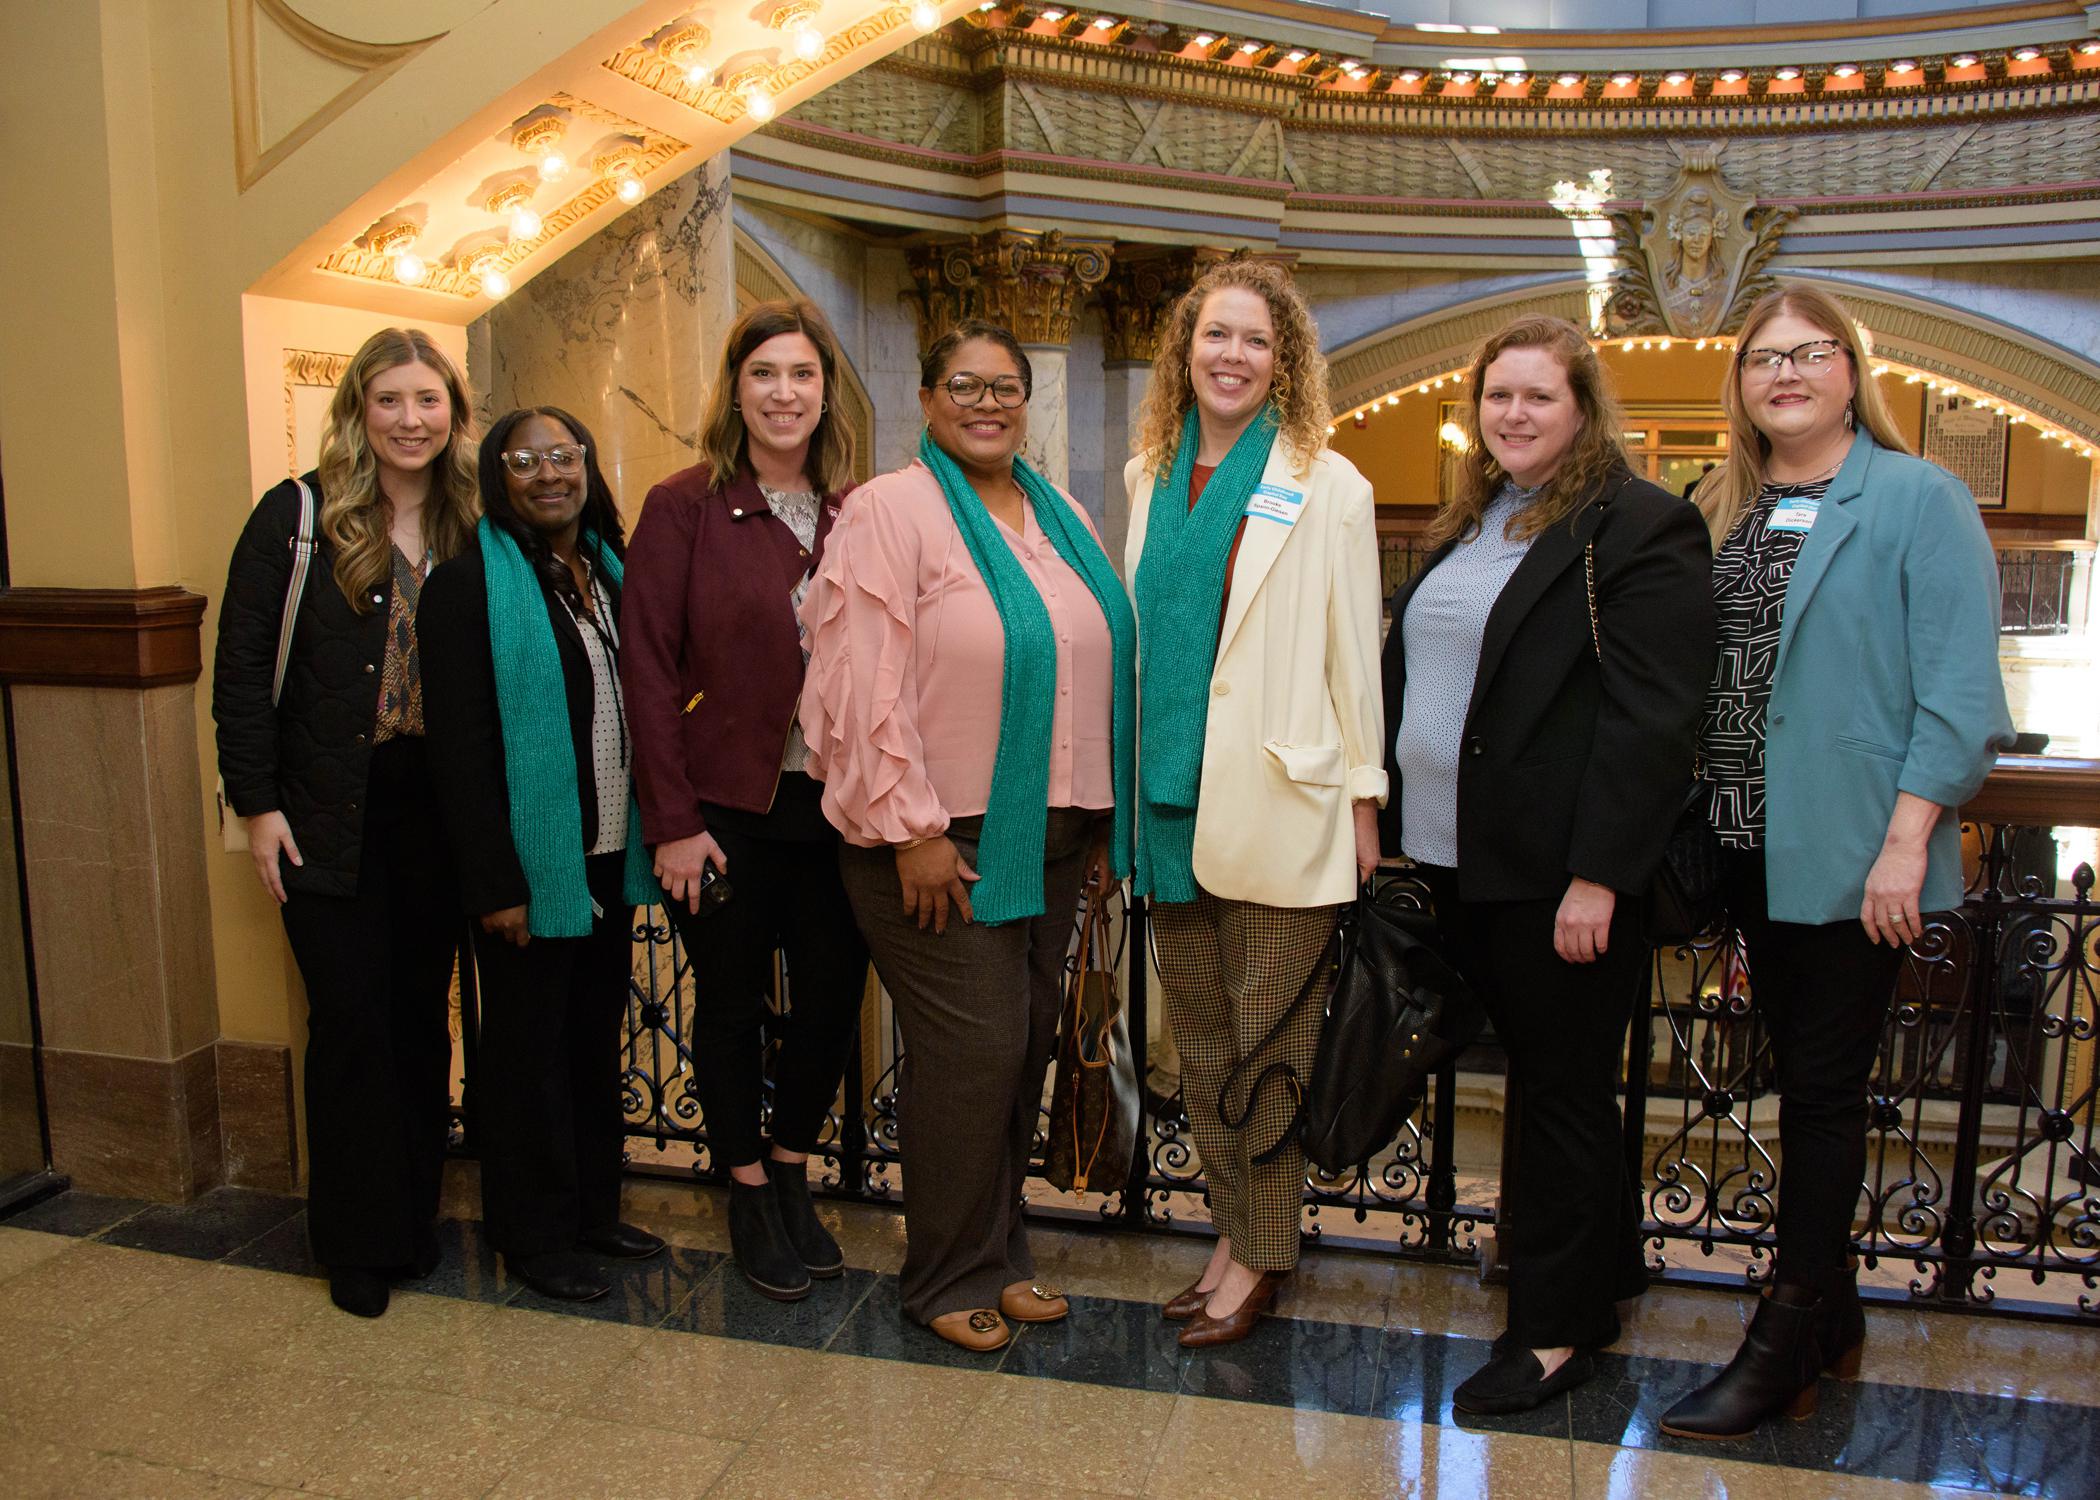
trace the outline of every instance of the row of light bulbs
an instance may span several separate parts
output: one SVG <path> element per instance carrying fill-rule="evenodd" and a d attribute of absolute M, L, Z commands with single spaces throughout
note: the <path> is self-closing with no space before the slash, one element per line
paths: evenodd
<path fill-rule="evenodd" d="M 2034 413 L 1991 393 L 1986 393 L 1939 375 L 1888 361 L 1873 360 L 1870 371 L 1876 379 L 1900 375 L 1905 385 L 1921 385 L 1931 391 L 1955 396 L 2006 417 L 2014 425 L 2031 425 L 2042 440 L 2053 442 L 2090 460 L 2097 456 L 2094 446 L 2054 427 Z M 1403 398 L 1462 385 L 1470 369 L 1470 361 L 1440 374 L 1426 377 L 1360 405 L 1340 419 L 1360 424 L 1379 411 L 1397 407 Z M 1688 344 L 1695 351 L 1734 349 L 1736 340 L 1724 336 L 1694 340 L 1665 337 L 1592 340 L 1598 351 L 1614 348 L 1627 353 L 1666 349 Z M 1327 428 L 1330 436 L 1337 434 L 1339 424 Z M 1449 434 L 1440 430 L 1440 437 L 1449 444 Z"/>
<path fill-rule="evenodd" d="M 822 58 L 831 38 L 814 22 L 815 4 L 796 7 L 807 12 L 784 26 L 789 50 L 794 59 L 808 64 Z M 749 118 L 763 123 L 775 114 L 774 95 L 764 78 L 744 82 L 737 91 Z M 920 34 L 929 33 L 942 25 L 941 10 L 934 0 L 913 0 L 908 9 L 908 21 Z M 683 76 L 688 85 L 697 89 L 712 87 L 717 79 L 714 66 L 697 58 L 684 66 Z M 992 8 L 988 2 L 981 9 Z"/>

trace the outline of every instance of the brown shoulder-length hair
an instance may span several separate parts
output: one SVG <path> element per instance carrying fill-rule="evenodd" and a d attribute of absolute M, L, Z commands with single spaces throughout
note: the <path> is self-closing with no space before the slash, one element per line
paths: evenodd
<path fill-rule="evenodd" d="M 1855 388 L 1852 404 L 1855 424 L 1866 429 L 1880 446 L 1907 454 L 1913 451 L 1891 415 L 1871 371 L 1870 354 L 1861 331 L 1836 296 L 1805 282 L 1782 282 L 1750 307 L 1737 338 L 1737 356 L 1728 366 L 1719 397 L 1729 425 L 1728 457 L 1702 480 L 1694 494 L 1717 550 L 1762 488 L 1771 443 L 1751 420 L 1741 394 L 1741 354 L 1754 346 L 1762 326 L 1782 315 L 1793 314 L 1828 334 L 1844 347 Z"/>
<path fill-rule="evenodd" d="M 835 335 L 821 312 L 809 301 L 798 299 L 761 302 L 741 315 L 728 333 L 701 425 L 701 454 L 720 483 L 735 475 L 746 459 L 747 433 L 736 399 L 738 378 L 743 365 L 762 344 L 782 334 L 800 333 L 808 338 L 817 351 L 823 382 L 823 409 L 812 435 L 807 468 L 808 476 L 821 492 L 835 495 L 852 488 L 853 448 L 851 435 L 840 417 L 837 404 L 841 360 Z"/>
<path fill-rule="evenodd" d="M 1161 480 L 1172 468 L 1186 414 L 1195 401 L 1190 364 L 1196 326 L 1206 299 L 1216 291 L 1236 287 L 1254 292 L 1265 300 L 1277 334 L 1269 403 L 1279 422 L 1278 438 L 1298 474 L 1304 474 L 1325 445 L 1331 418 L 1326 361 L 1320 349 L 1316 323 L 1304 298 L 1283 269 L 1271 263 L 1247 258 L 1220 262 L 1205 272 L 1171 309 L 1142 404 L 1133 452 L 1150 455 L 1150 471 Z"/>
<path fill-rule="evenodd" d="M 1457 419 L 1465 441 L 1455 492 L 1446 499 L 1424 536 L 1430 547 L 1466 537 L 1476 531 L 1486 507 L 1509 477 L 1481 439 L 1480 408 L 1488 368 L 1506 351 L 1529 348 L 1544 349 L 1563 366 L 1582 422 L 1561 464 L 1540 493 L 1510 524 L 1513 541 L 1536 536 L 1577 513 L 1613 473 L 1629 468 L 1623 444 L 1623 419 L 1614 388 L 1586 333 L 1565 319 L 1541 316 L 1518 319 L 1504 326 L 1483 343 L 1469 366 Z"/>
<path fill-rule="evenodd" d="M 317 469 L 321 489 L 319 526 L 336 553 L 332 576 L 354 611 L 370 613 L 372 596 L 391 575 L 391 508 L 378 483 L 378 465 L 366 431 L 366 392 L 371 381 L 383 372 L 415 362 L 437 370 L 446 388 L 451 409 L 447 444 L 431 463 L 431 489 L 421 517 L 425 545 L 437 563 L 458 555 L 473 534 L 479 515 L 476 430 L 469 387 L 454 361 L 420 329 L 388 328 L 371 335 L 352 357 L 334 392 L 321 439 Z"/>

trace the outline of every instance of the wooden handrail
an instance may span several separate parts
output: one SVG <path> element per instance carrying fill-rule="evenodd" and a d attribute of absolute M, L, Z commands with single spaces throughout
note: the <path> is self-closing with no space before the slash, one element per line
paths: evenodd
<path fill-rule="evenodd" d="M 2100 827 L 2100 760 L 2061 757 L 2002 755 L 1982 790 L 1960 809 L 1963 819 L 1989 823 L 2049 827 Z"/>

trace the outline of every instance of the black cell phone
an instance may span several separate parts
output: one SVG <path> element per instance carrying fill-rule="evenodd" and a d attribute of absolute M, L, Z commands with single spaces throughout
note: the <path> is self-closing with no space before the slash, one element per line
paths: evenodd
<path fill-rule="evenodd" d="M 730 882 L 716 872 L 712 865 L 704 864 L 700 880 L 700 907 L 702 911 L 718 908 L 732 899 L 734 892 Z"/>

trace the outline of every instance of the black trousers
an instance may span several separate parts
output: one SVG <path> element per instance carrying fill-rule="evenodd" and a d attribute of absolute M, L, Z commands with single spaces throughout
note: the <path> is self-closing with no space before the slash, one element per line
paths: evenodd
<path fill-rule="evenodd" d="M 1730 851 L 1724 865 L 1724 899 L 1746 949 L 1754 1003 L 1772 1043 L 1780 1095 L 1779 1130 L 1782 1157 L 1775 1274 L 1783 1280 L 1814 1284 L 1845 1266 L 1866 1167 L 1867 1093 L 1903 951 L 1873 942 L 1856 918 L 1828 924 L 1799 924 L 1769 920 L 1763 851 Z"/>
<path fill-rule="evenodd" d="M 1476 989 L 1508 1056 L 1510 1073 L 1521 1089 L 1513 1181 L 1502 1184 L 1512 1223 L 1498 1235 L 1511 1274 L 1506 1328 L 1526 1347 L 1601 1347 L 1619 1336 L 1616 1302 L 1644 1291 L 1647 1279 L 1639 1248 L 1640 1202 L 1626 1169 L 1619 1091 L 1628 1021 L 1648 979 L 1650 952 L 1639 931 L 1637 903 L 1621 895 L 1615 907 L 1605 953 L 1590 964 L 1570 964 L 1554 953 L 1552 929 L 1561 898 L 1497 903 L 1458 900 L 1455 871 L 1428 870 L 1447 955 Z"/>
<path fill-rule="evenodd" d="M 782 1037 L 774 1073 L 770 1139 L 787 1151 L 814 1151 L 838 1089 L 865 990 L 869 954 L 840 879 L 836 836 L 818 840 L 774 838 L 717 823 L 709 829 L 727 857 L 731 899 L 693 915 L 682 902 L 665 901 L 687 953 L 696 988 L 691 1045 L 713 1163 L 724 1170 L 762 1160 L 763 1049 L 768 1033 Z M 775 950 L 784 951 L 791 982 L 791 1012 L 777 1018 L 769 1003 Z"/>
<path fill-rule="evenodd" d="M 346 898 L 291 892 L 280 913 L 308 994 L 308 1036 L 304 1064 L 309 1169 L 308 1220 L 313 1253 L 327 1267 L 381 1269 L 408 1264 L 428 1239 L 437 1213 L 449 1123 L 450 1036 L 447 999 L 461 930 L 455 877 L 420 738 L 396 738 L 375 747 L 370 764 L 356 895 Z"/>
<path fill-rule="evenodd" d="M 633 938 L 633 910 L 622 899 L 623 852 L 588 857 L 586 883 L 602 911 L 586 938 L 534 938 L 522 948 L 480 931 L 474 940 L 481 1001 L 480 1042 L 473 1084 L 485 1220 L 493 1246 L 512 1258 L 570 1249 L 584 1232 L 611 1228 L 618 1218 L 625 1129 L 621 1103 L 622 1039 Z"/>

